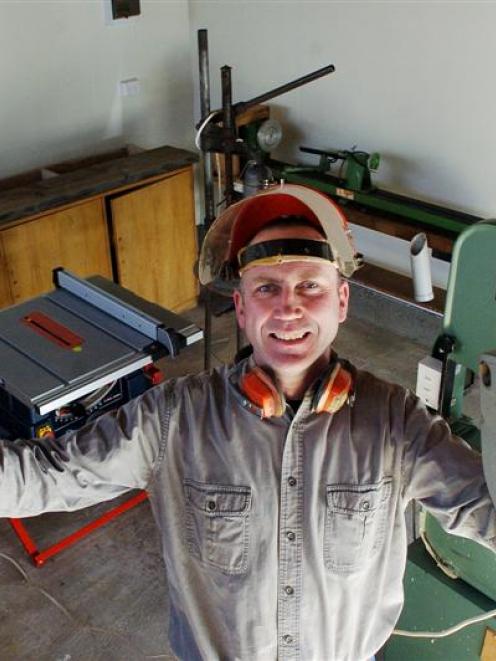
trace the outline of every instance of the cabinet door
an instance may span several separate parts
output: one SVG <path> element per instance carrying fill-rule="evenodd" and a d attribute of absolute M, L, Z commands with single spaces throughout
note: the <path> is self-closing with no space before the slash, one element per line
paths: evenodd
<path fill-rule="evenodd" d="M 102 199 L 97 199 L 3 230 L 0 234 L 8 280 L 14 304 L 53 289 L 52 270 L 61 266 L 83 277 L 96 274 L 111 278 L 112 273 L 108 237 Z"/>
<path fill-rule="evenodd" d="M 193 271 L 197 253 L 193 190 L 192 167 L 157 182 L 111 199 L 111 205 L 118 283 L 145 298 L 177 312 L 193 307 L 196 303 L 197 282 Z"/>
<path fill-rule="evenodd" d="M 10 287 L 7 265 L 5 258 L 3 243 L 1 233 L 0 236 L 0 308 L 12 305 L 14 302 Z"/>

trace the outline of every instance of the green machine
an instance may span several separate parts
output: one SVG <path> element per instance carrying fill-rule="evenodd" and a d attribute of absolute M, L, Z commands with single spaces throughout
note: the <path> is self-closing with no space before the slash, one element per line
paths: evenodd
<path fill-rule="evenodd" d="M 327 194 L 343 205 L 355 206 L 372 214 L 377 213 L 412 222 L 421 229 L 431 229 L 455 240 L 461 232 L 482 219 L 476 216 L 379 189 L 373 185 L 372 173 L 378 169 L 381 155 L 353 149 L 347 150 L 324 150 L 305 147 L 299 147 L 302 153 L 318 156 L 319 160 L 317 166 L 299 165 L 295 166 L 271 159 L 266 161 L 277 180 L 282 178 L 287 182 L 310 186 Z"/>
<path fill-rule="evenodd" d="M 496 221 L 482 221 L 465 230 L 458 238 L 453 252 L 442 331 L 434 346 L 433 355 L 439 362 L 441 381 L 438 410 L 449 420 L 454 432 L 466 440 L 473 448 L 482 453 L 484 471 L 492 499 L 496 503 Z M 496 646 L 491 653 L 487 649 L 486 628 L 496 631 L 496 618 L 482 619 L 492 611 L 496 616 L 496 554 L 475 542 L 445 533 L 433 517 L 423 512 L 422 539 L 411 544 L 404 583 L 405 604 L 398 626 L 399 634 L 393 635 L 384 650 L 384 660 L 389 661 L 439 660 L 448 661 L 468 661 L 496 659 Z M 482 423 L 478 426 L 463 414 L 463 401 L 468 373 L 480 372 Z M 425 632 L 421 637 L 405 636 L 400 632 Z M 456 631 L 457 625 L 474 618 L 475 622 Z M 452 629 L 450 635 L 438 637 L 433 632 Z"/>
<path fill-rule="evenodd" d="M 336 184 L 334 194 L 345 199 L 357 199 L 357 193 L 366 195 L 378 191 L 372 183 L 371 172 L 378 169 L 380 162 L 380 155 L 376 152 L 370 154 L 364 151 L 359 151 L 354 148 L 350 150 L 332 150 L 326 151 L 301 146 L 300 151 L 304 153 L 314 154 L 319 156 L 318 172 L 326 174 L 335 163 L 339 163 L 339 175 Z M 305 172 L 313 172 L 316 168 L 296 166 L 287 166 L 284 171 L 290 176 L 299 173 L 300 175 Z M 358 195 L 358 202 L 361 196 Z"/>

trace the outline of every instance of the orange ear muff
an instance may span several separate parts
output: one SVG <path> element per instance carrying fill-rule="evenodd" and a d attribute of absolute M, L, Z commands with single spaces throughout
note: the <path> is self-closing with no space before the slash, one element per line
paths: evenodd
<path fill-rule="evenodd" d="M 242 377 L 239 385 L 242 392 L 251 402 L 262 410 L 262 417 L 279 417 L 283 415 L 285 408 L 284 399 L 281 394 L 277 389 L 269 376 L 260 367 L 256 367 L 247 373 Z"/>
<path fill-rule="evenodd" d="M 283 416 L 285 409 L 285 401 L 283 396 L 278 390 L 269 375 L 259 367 L 255 367 L 242 377 L 239 385 L 242 392 L 252 404 L 261 409 L 263 418 Z M 352 375 L 337 361 L 325 373 L 316 389 L 312 402 L 312 411 L 319 413 L 323 412 L 334 413 L 340 409 L 347 401 L 352 389 Z"/>
<path fill-rule="evenodd" d="M 340 409 L 347 401 L 352 388 L 352 375 L 337 361 L 328 371 L 324 376 L 316 390 L 312 405 L 312 410 L 318 413 L 325 412 L 330 413 L 334 413 Z"/>

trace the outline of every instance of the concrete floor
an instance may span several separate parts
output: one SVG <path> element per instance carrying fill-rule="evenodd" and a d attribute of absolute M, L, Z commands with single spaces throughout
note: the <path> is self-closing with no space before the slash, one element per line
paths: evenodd
<path fill-rule="evenodd" d="M 49 561 L 42 568 L 36 569 L 25 554 L 7 521 L 0 519 L 0 661 L 114 661 L 152 659 L 171 659 L 167 641 L 167 600 L 164 570 L 155 529 L 148 504 L 143 503 Z M 430 347 L 385 330 L 355 316 L 354 312 L 341 330 L 335 346 L 339 354 L 352 360 L 358 367 L 367 369 L 384 378 L 414 389 L 417 361 L 430 351 Z M 48 514 L 27 521 L 29 530 L 42 548 L 109 509 L 108 503 L 81 512 Z M 235 322 L 230 314 L 214 320 L 213 364 L 230 360 L 234 354 Z M 202 370 L 203 348 L 202 343 L 186 351 L 174 361 L 166 362 L 166 372 L 169 376 Z M 186 315 L 203 326 L 202 310 L 196 309 Z"/>

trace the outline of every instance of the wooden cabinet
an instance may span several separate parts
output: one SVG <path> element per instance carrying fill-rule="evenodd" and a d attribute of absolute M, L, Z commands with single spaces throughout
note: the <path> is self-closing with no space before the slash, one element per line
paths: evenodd
<path fill-rule="evenodd" d="M 0 240 L 0 307 L 4 307 L 13 304 L 14 301 L 11 292 L 10 284 L 8 276 L 6 261 L 3 248 L 2 242 Z"/>
<path fill-rule="evenodd" d="M 39 295 L 52 289 L 52 269 L 61 266 L 82 277 L 97 274 L 110 278 L 141 296 L 177 312 L 194 307 L 199 287 L 193 269 L 197 254 L 192 165 L 196 155 L 169 147 L 162 148 L 65 174 L 58 180 L 25 186 L 5 192 L 0 190 L 0 307 L 5 307 Z M 40 198 L 44 204 L 45 210 L 35 208 Z"/>
<path fill-rule="evenodd" d="M 161 181 L 115 197 L 110 201 L 118 278 L 118 282 L 143 297 L 175 311 L 181 311 L 196 305 L 197 285 L 193 273 L 197 253 L 196 236 L 194 230 L 193 172 L 189 169 L 170 176 Z"/>
<path fill-rule="evenodd" d="M 97 199 L 39 218 L 11 227 L 0 232 L 0 242 L 3 266 L 0 282 L 0 293 L 2 306 L 19 302 L 52 289 L 52 269 L 62 266 L 82 277 L 98 274 L 111 278 L 112 272 L 107 229 L 102 199 Z"/>

